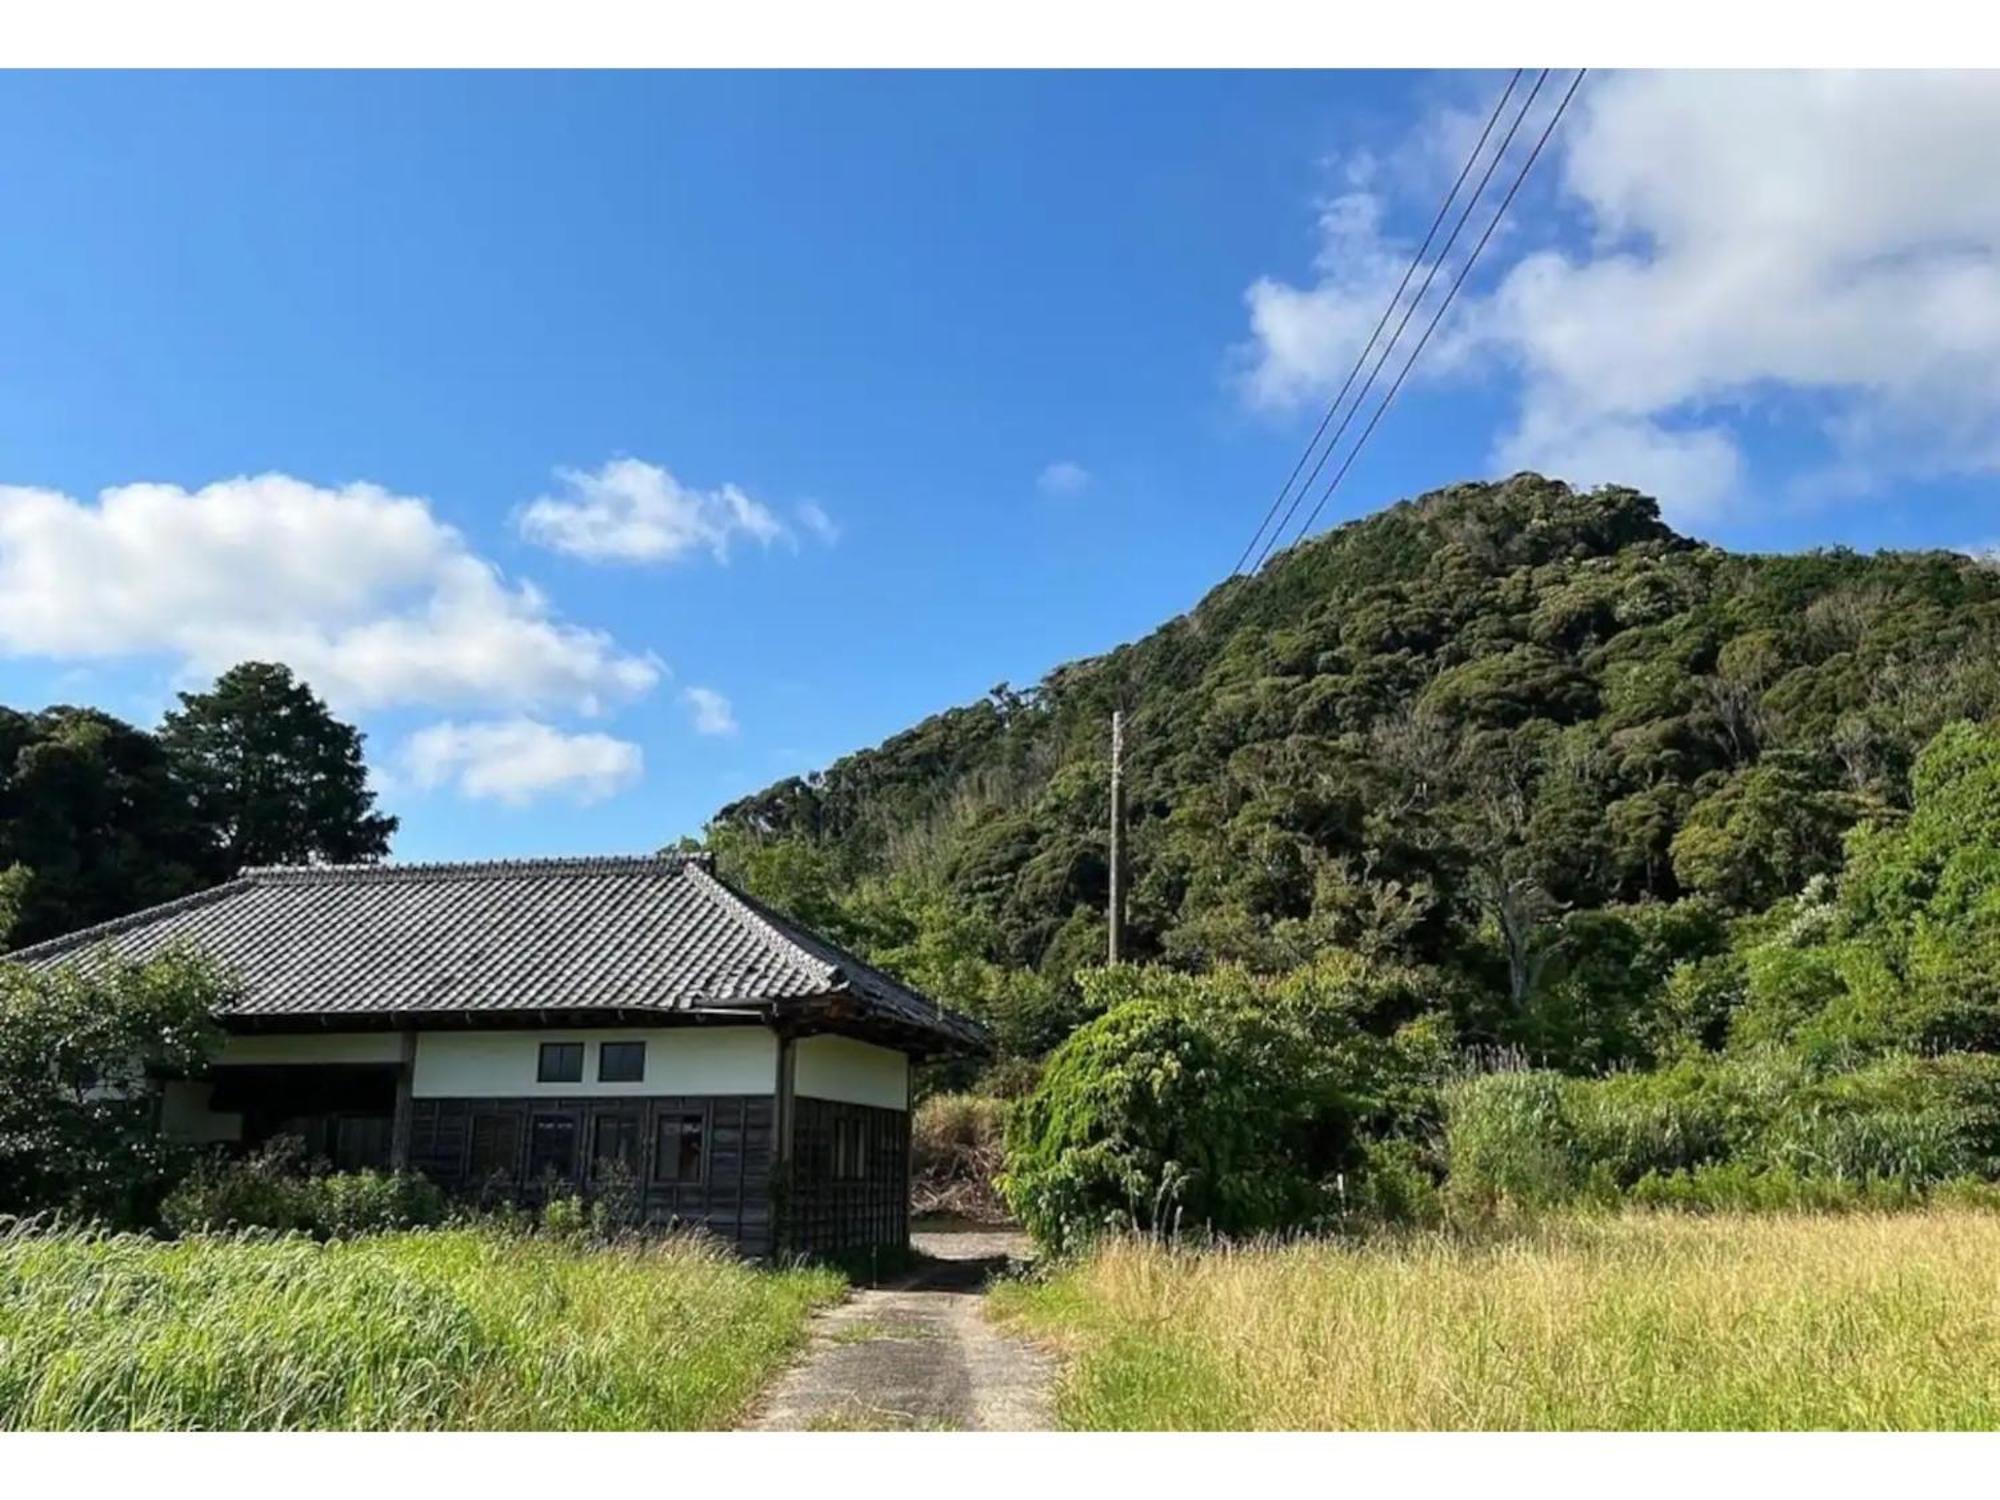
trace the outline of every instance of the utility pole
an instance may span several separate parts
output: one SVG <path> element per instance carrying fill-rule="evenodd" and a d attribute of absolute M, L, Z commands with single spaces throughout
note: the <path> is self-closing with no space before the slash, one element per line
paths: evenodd
<path fill-rule="evenodd" d="M 1123 868 L 1124 806 L 1122 771 L 1123 745 L 1123 710 L 1114 710 L 1111 721 L 1110 834 L 1108 936 L 1108 962 L 1113 965 L 1120 964 L 1122 957 L 1124 914 L 1124 872 Z"/>

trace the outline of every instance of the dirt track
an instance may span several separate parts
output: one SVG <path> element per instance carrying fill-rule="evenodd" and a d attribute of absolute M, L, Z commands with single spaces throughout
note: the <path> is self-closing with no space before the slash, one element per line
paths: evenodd
<path fill-rule="evenodd" d="M 983 1292 L 989 1276 L 1026 1256 L 1026 1240 L 1019 1233 L 983 1231 L 913 1234 L 912 1245 L 926 1259 L 911 1276 L 883 1287 L 862 1290 L 815 1321 L 811 1343 L 801 1361 L 782 1377 L 748 1425 L 754 1430 L 1036 1430 L 1052 1426 L 1049 1394 L 1055 1373 L 1050 1357 L 994 1329 L 983 1317 Z"/>

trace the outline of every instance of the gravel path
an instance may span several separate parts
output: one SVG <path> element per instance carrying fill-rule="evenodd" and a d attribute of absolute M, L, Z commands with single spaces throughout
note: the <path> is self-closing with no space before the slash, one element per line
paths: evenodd
<path fill-rule="evenodd" d="M 1040 1430 L 1052 1426 L 1049 1394 L 1055 1371 L 1050 1357 L 994 1329 L 983 1316 L 983 1289 L 991 1274 L 1027 1257 L 1027 1241 L 1017 1233 L 980 1231 L 912 1234 L 912 1246 L 927 1259 L 913 1275 L 881 1288 L 861 1290 L 817 1319 L 806 1355 L 779 1382 L 749 1425 L 753 1430 Z"/>

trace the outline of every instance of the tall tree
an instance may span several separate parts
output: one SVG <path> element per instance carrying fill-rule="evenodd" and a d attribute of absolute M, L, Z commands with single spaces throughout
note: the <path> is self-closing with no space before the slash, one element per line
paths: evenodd
<path fill-rule="evenodd" d="M 282 664 L 250 662 L 227 670 L 207 693 L 180 694 L 182 708 L 166 715 L 159 738 L 173 767 L 188 788 L 197 818 L 215 832 L 222 875 L 253 865 L 324 862 L 369 862 L 386 856 L 398 819 L 375 812 L 362 752 L 364 735 L 332 715 L 323 702 Z"/>
<path fill-rule="evenodd" d="M 185 791 L 154 736 L 94 709 L 56 706 L 31 715 L 0 708 L 0 868 L 0 906 L 11 908 L 14 919 L 6 941 L 22 946 L 198 889 L 214 862 L 213 845 L 194 817 Z"/>

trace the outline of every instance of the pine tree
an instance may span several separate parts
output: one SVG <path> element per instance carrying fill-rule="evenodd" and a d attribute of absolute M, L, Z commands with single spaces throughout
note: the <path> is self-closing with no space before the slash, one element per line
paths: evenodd
<path fill-rule="evenodd" d="M 165 716 L 160 737 L 179 777 L 189 789 L 197 818 L 215 832 L 224 877 L 248 865 L 369 862 L 386 856 L 398 819 L 375 812 L 362 752 L 364 735 L 332 715 L 325 704 L 284 665 L 250 662 L 225 671 L 208 693 L 180 694 L 182 708 Z"/>

